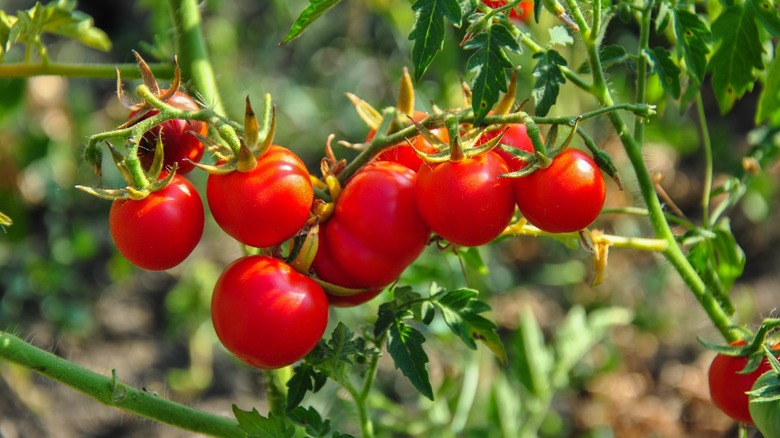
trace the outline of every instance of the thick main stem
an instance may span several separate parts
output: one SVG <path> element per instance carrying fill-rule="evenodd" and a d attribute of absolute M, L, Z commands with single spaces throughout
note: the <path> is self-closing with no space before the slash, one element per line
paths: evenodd
<path fill-rule="evenodd" d="M 0 332 L 0 358 L 18 364 L 71 387 L 106 405 L 115 407 L 134 414 L 190 431 L 223 437 L 241 437 L 246 435 L 234 420 L 205 412 L 164 399 L 155 394 L 137 389 L 127 385 L 112 377 L 102 375 L 76 365 L 51 353 L 38 348 L 10 334 Z"/>
<path fill-rule="evenodd" d="M 203 37 L 201 17 L 198 0 L 169 0 L 168 3 L 174 22 L 176 49 L 184 78 L 191 78 L 197 91 L 202 95 L 206 103 L 213 106 L 216 113 L 224 116 L 224 111 L 219 94 L 215 74 L 209 58 L 204 36 Z"/>

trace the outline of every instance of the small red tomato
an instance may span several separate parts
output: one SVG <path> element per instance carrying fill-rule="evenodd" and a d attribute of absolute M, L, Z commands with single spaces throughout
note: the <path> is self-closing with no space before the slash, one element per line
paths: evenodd
<path fill-rule="evenodd" d="M 433 153 L 437 150 L 421 135 L 417 135 L 410 139 L 411 145 L 405 142 L 397 145 L 392 146 L 380 153 L 376 158 L 377 161 L 389 161 L 399 163 L 417 172 L 424 161 L 415 153 L 415 149 L 424 153 Z M 448 131 L 444 128 L 434 128 L 430 132 L 445 143 L 449 143 L 449 138 Z M 414 117 L 416 121 L 424 120 L 429 114 L 422 112 L 415 112 Z M 375 136 L 375 131 L 371 129 L 366 138 L 367 143 Z"/>
<path fill-rule="evenodd" d="M 533 145 L 524 124 L 510 124 L 503 128 L 487 132 L 479 139 L 476 145 L 481 145 L 496 137 L 502 132 L 506 130 L 501 140 L 501 144 L 510 146 L 514 148 L 528 152 L 534 152 Z M 514 172 L 523 168 L 528 164 L 497 146 L 493 150 L 505 160 L 510 172 Z"/>
<path fill-rule="evenodd" d="M 709 389 L 712 401 L 720 410 L 733 419 L 740 422 L 749 424 L 753 423 L 750 413 L 748 392 L 759 377 L 772 368 L 765 357 L 756 370 L 747 374 L 739 374 L 745 367 L 748 361 L 747 357 L 719 354 L 713 359 L 708 372 Z M 731 344 L 735 346 L 743 345 L 745 341 L 741 340 Z"/>
<path fill-rule="evenodd" d="M 597 165 L 591 157 L 579 149 L 569 148 L 558 154 L 547 168 L 540 169 L 526 176 L 514 179 L 515 197 L 519 210 L 530 223 L 547 232 L 558 233 L 578 231 L 588 226 L 598 217 L 604 204 L 606 191 L 604 179 Z"/>
<path fill-rule="evenodd" d="M 509 11 L 509 18 L 526 23 L 530 23 L 533 18 L 534 0 L 528 0 L 526 1 L 522 1 L 517 7 L 513 8 Z M 507 4 L 508 0 L 482 0 L 485 5 L 495 9 L 503 6 Z"/>
<path fill-rule="evenodd" d="M 234 261 L 223 272 L 216 283 L 212 297 L 211 308 L 212 321 L 217 335 L 224 347 L 242 361 L 254 367 L 262 369 L 275 369 L 289 365 L 301 359 L 313 349 L 322 337 L 328 322 L 328 301 L 321 287 L 310 278 L 297 272 L 281 260 L 264 256 L 247 256 Z"/>
<path fill-rule="evenodd" d="M 506 162 L 496 153 L 492 151 L 475 157 L 435 164 L 426 164 L 421 167 L 418 175 L 416 191 L 417 204 L 422 216 L 432 231 L 453 244 L 464 246 L 479 246 L 490 242 L 500 235 L 512 219 L 515 210 L 513 188 L 511 179 L 500 177 L 509 171 Z"/>
<path fill-rule="evenodd" d="M 312 266 L 318 277 L 332 284 L 348 288 L 361 289 L 360 283 L 349 277 L 335 260 L 331 254 L 327 246 L 326 240 L 322 234 L 327 228 L 323 226 L 320 233 L 318 250 Z M 330 305 L 338 307 L 353 307 L 364 303 L 372 299 L 382 292 L 383 287 L 377 287 L 363 292 L 348 296 L 344 295 L 337 295 L 325 291 Z"/>
<path fill-rule="evenodd" d="M 257 161 L 257 166 L 249 172 L 234 171 L 225 175 L 210 174 L 207 183 L 207 200 L 213 216 L 218 225 L 230 236 L 247 245 L 260 248 L 272 247 L 281 243 L 294 236 L 304 225 L 308 218 L 314 195 L 309 173 L 304 164 L 297 155 L 285 148 L 273 144 Z"/>
<path fill-rule="evenodd" d="M 204 228 L 204 209 L 201 199 L 193 185 L 184 177 L 176 174 L 170 184 L 161 190 L 152 193 L 142 200 L 113 200 L 109 215 L 109 224 L 111 235 L 120 253 L 136 266 L 149 270 L 166 270 L 179 264 L 191 253 L 201 239 Z"/>
<path fill-rule="evenodd" d="M 362 296 L 371 298 L 393 281 L 418 257 L 428 243 L 430 230 L 420 215 L 415 198 L 415 185 L 417 174 L 409 168 L 394 162 L 376 161 L 364 167 L 347 182 L 337 202 L 333 216 L 320 227 L 320 246 L 312 267 L 324 281 L 346 287 L 372 289 L 371 293 Z"/>
<path fill-rule="evenodd" d="M 205 136 L 208 131 L 208 126 L 205 122 L 173 119 L 156 126 L 144 134 L 139 143 L 138 155 L 144 168 L 149 169 L 153 161 L 158 140 L 161 134 L 164 154 L 163 159 L 163 168 L 171 168 L 174 163 L 178 163 L 177 173 L 185 174 L 191 171 L 194 167 L 193 163 L 199 162 L 204 154 L 204 146 L 198 138 L 189 131 Z M 182 91 L 178 91 L 166 102 L 170 105 L 181 110 L 196 111 L 200 109 L 196 101 Z M 153 110 L 144 115 L 143 119 L 159 114 L 159 110 Z M 137 113 L 133 111 L 128 118 L 131 118 Z"/>

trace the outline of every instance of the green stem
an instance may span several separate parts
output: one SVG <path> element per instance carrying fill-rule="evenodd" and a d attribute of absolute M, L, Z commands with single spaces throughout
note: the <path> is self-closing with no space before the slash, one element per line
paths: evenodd
<path fill-rule="evenodd" d="M 224 115 L 224 110 L 220 98 L 215 74 L 210 61 L 202 29 L 202 23 L 198 0 L 169 0 L 168 4 L 173 18 L 175 33 L 176 52 L 180 57 L 180 65 L 184 78 L 192 78 L 196 90 L 202 95 L 205 102 L 211 105 L 218 114 Z"/>
<path fill-rule="evenodd" d="M 264 370 L 263 372 L 266 388 L 266 395 L 269 406 L 269 412 L 278 415 L 282 416 L 286 415 L 286 408 L 287 390 L 286 383 L 290 378 L 292 371 L 290 366 L 274 370 Z"/>
<path fill-rule="evenodd" d="M 708 291 L 705 283 L 687 259 L 679 245 L 667 221 L 642 153 L 641 143 L 632 135 L 628 126 L 620 114 L 616 112 L 609 112 L 608 116 L 622 143 L 634 170 L 642 197 L 648 209 L 649 217 L 654 231 L 657 238 L 665 240 L 668 244 L 667 248 L 662 252 L 667 260 L 679 274 L 714 324 L 728 342 L 739 339 L 739 334 L 729 316 L 722 308 L 712 292 Z M 607 86 L 600 60 L 598 48 L 594 42 L 583 38 L 593 76 L 593 95 L 604 106 L 613 106 L 614 102 Z"/>
<path fill-rule="evenodd" d="M 371 391 L 365 391 L 366 386 L 364 385 L 363 390 L 359 391 L 346 376 L 345 378 L 337 379 L 336 380 L 350 395 L 354 402 L 356 408 L 361 429 L 361 436 L 364 438 L 372 438 L 374 435 L 373 428 L 373 424 L 370 419 L 368 412 L 367 399 Z M 373 379 L 371 379 L 371 385 L 373 385 Z M 369 380 L 367 376 L 366 382 Z"/>
<path fill-rule="evenodd" d="M 644 51 L 649 45 L 649 40 L 652 14 L 651 13 L 652 1 L 648 1 L 648 4 L 643 12 L 640 24 L 640 33 L 639 46 L 637 54 L 637 68 L 636 91 L 635 102 L 641 103 L 646 101 L 647 89 L 647 79 L 648 63 Z M 645 121 L 641 118 L 637 118 L 634 125 L 634 138 L 638 144 L 644 144 L 644 135 Z"/>
<path fill-rule="evenodd" d="M 234 420 L 194 409 L 162 398 L 152 393 L 131 387 L 117 380 L 115 374 L 111 377 L 102 375 L 78 366 L 53 354 L 38 348 L 10 334 L 0 332 L 0 357 L 11 362 L 18 364 L 71 387 L 106 405 L 116 407 L 125 411 L 190 431 L 223 437 L 241 437 L 246 435 Z"/>
<path fill-rule="evenodd" d="M 0 77 L 27 77 L 49 75 L 67 77 L 80 77 L 95 78 L 116 79 L 116 71 L 118 68 L 123 78 L 140 78 L 140 73 L 136 64 L 84 64 L 50 63 L 33 64 L 25 63 L 12 63 L 10 64 L 0 64 Z M 173 65 L 169 63 L 157 63 L 149 65 L 155 77 L 172 78 L 174 69 Z"/>
<path fill-rule="evenodd" d="M 701 136 L 705 154 L 705 172 L 703 184 L 702 205 L 702 222 L 704 228 L 709 229 L 711 225 L 709 212 L 710 208 L 710 201 L 713 177 L 713 163 L 712 146 L 708 128 L 707 120 L 705 114 L 701 93 L 697 93 L 696 102 L 697 110 L 701 132 Z"/>

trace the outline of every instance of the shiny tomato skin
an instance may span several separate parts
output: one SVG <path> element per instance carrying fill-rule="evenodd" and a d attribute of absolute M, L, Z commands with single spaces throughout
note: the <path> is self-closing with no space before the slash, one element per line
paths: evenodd
<path fill-rule="evenodd" d="M 248 172 L 235 171 L 222 175 L 210 174 L 207 183 L 207 200 L 213 216 L 218 225 L 228 234 L 240 242 L 253 247 L 263 248 L 275 246 L 294 236 L 304 225 L 308 218 L 313 200 L 313 189 L 309 174 L 304 164 L 294 153 L 283 147 L 272 145 L 258 160 L 256 168 Z"/>
<path fill-rule="evenodd" d="M 768 360 L 764 359 L 756 370 L 748 374 L 739 374 L 745 367 L 748 361 L 747 357 L 718 354 L 713 360 L 708 371 L 708 378 L 710 394 L 713 403 L 723 412 L 734 420 L 748 424 L 753 423 L 749 408 L 749 397 L 746 393 L 751 390 L 753 385 L 759 377 L 771 368 Z M 741 340 L 731 344 L 735 346 L 743 345 L 745 341 Z"/>
<path fill-rule="evenodd" d="M 335 260 L 328 249 L 323 233 L 327 233 L 327 227 L 322 227 L 320 232 L 318 250 L 312 266 L 318 277 L 330 283 L 344 287 L 349 288 L 361 289 L 360 283 L 349 277 Z M 377 287 L 354 295 L 346 296 L 333 294 L 325 290 L 326 295 L 331 306 L 340 307 L 353 307 L 364 303 L 372 299 L 382 292 L 383 287 Z"/>
<path fill-rule="evenodd" d="M 555 157 L 549 167 L 538 170 L 528 175 L 514 179 L 515 195 L 518 208 L 528 222 L 545 231 L 552 233 L 561 233 L 578 231 L 590 225 L 598 217 L 604 204 L 606 193 L 606 185 L 600 170 L 592 158 L 581 150 L 568 148 Z"/>
<path fill-rule="evenodd" d="M 156 126 L 144 134 L 139 144 L 138 155 L 144 168 L 149 169 L 153 161 L 158 138 L 162 132 L 163 151 L 163 168 L 170 169 L 174 163 L 178 163 L 177 173 L 186 174 L 194 168 L 193 162 L 197 163 L 203 158 L 205 148 L 199 139 L 189 131 L 205 136 L 208 132 L 208 125 L 204 122 L 200 121 L 173 119 Z M 196 111 L 200 109 L 196 101 L 182 91 L 177 91 L 166 103 L 176 108 L 189 111 Z M 151 110 L 143 118 L 147 118 L 159 113 L 159 110 Z M 130 114 L 130 119 L 134 116 L 135 112 Z"/>
<path fill-rule="evenodd" d="M 409 139 L 411 145 L 406 142 L 396 145 L 390 147 L 382 152 L 374 159 L 378 161 L 389 161 L 401 164 L 417 172 L 424 161 L 416 154 L 415 149 L 424 153 L 432 153 L 436 152 L 436 148 L 427 140 L 421 135 L 417 135 Z M 445 143 L 449 143 L 449 136 L 448 131 L 444 128 L 434 128 L 430 132 Z M 427 113 L 416 111 L 413 116 L 416 121 L 424 120 L 428 115 Z M 371 129 L 366 138 L 367 143 L 375 136 L 375 131 Z"/>
<path fill-rule="evenodd" d="M 183 176 L 176 174 L 170 184 L 161 190 L 152 193 L 142 200 L 113 200 L 109 215 L 109 226 L 111 235 L 116 246 L 120 253 L 133 264 L 144 269 L 156 271 L 169 269 L 181 263 L 196 247 L 202 236 L 205 224 L 203 203 L 194 186 Z"/>
<path fill-rule="evenodd" d="M 533 145 L 524 124 L 509 124 L 502 128 L 484 133 L 477 143 L 477 145 L 483 144 L 494 138 L 502 132 L 506 130 L 501 140 L 501 144 L 505 145 L 528 152 L 534 152 Z M 510 171 L 513 172 L 523 168 L 528 164 L 497 146 L 492 150 L 505 160 Z"/>
<path fill-rule="evenodd" d="M 320 227 L 320 248 L 313 264 L 315 271 L 325 281 L 351 288 L 381 289 L 395 280 L 419 255 L 428 243 L 430 231 L 417 209 L 415 194 L 416 173 L 401 164 L 384 161 L 377 161 L 369 164 L 354 175 L 346 184 L 337 202 L 333 216 Z"/>
<path fill-rule="evenodd" d="M 212 322 L 218 337 L 226 349 L 248 365 L 262 369 L 275 369 L 289 365 L 301 359 L 313 349 L 321 338 L 328 323 L 328 301 L 321 287 L 310 278 L 297 272 L 281 260 L 265 256 L 254 255 L 241 258 L 233 262 L 223 271 L 214 288 L 211 305 Z"/>
<path fill-rule="evenodd" d="M 434 233 L 455 245 L 466 246 L 479 246 L 490 242 L 500 235 L 512 219 L 515 209 L 513 187 L 511 179 L 500 177 L 509 171 L 507 164 L 497 153 L 491 151 L 476 157 L 436 164 L 426 164 L 420 168 L 417 181 L 416 194 L 417 205 L 424 219 Z"/>

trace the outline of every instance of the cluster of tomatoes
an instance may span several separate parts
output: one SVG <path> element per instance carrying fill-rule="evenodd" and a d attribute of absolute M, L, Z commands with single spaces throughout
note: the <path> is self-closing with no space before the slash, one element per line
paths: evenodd
<path fill-rule="evenodd" d="M 315 186 L 328 187 L 322 181 L 312 178 L 301 159 L 285 147 L 270 144 L 252 157 L 251 165 L 228 172 L 212 172 L 208 177 L 205 195 L 214 220 L 230 237 L 252 248 L 274 248 L 292 240 L 299 242 L 316 230 L 316 250 L 307 262 L 295 265 L 267 255 L 248 255 L 226 267 L 215 287 L 212 300 L 212 318 L 217 335 L 226 348 L 248 364 L 260 368 L 277 368 L 297 361 L 315 346 L 327 326 L 329 306 L 354 306 L 370 300 L 400 276 L 433 239 L 459 246 L 479 246 L 495 240 L 513 220 L 517 206 L 527 221 L 548 232 L 574 232 L 590 225 L 600 212 L 605 198 L 605 184 L 599 169 L 591 157 L 578 149 L 566 149 L 548 165 L 522 178 L 505 178 L 506 174 L 523 168 L 526 163 L 500 147 L 470 155 L 471 150 L 452 151 L 449 159 L 431 163 L 421 158 L 449 144 L 448 130 L 440 127 L 429 132 L 441 142 L 435 147 L 421 134 L 385 149 L 357 171 L 337 191 L 331 190 L 331 211 L 325 218 L 313 213 L 324 201 L 315 199 Z M 163 146 L 164 167 L 178 169 L 168 185 L 139 200 L 115 199 L 110 212 L 110 229 L 118 250 L 132 263 L 149 270 L 166 270 L 182 262 L 198 244 L 204 229 L 204 207 L 197 191 L 183 175 L 191 171 L 204 153 L 203 139 L 208 127 L 201 121 L 169 120 L 148 131 L 139 142 L 138 155 L 145 168 L 151 167 L 158 144 Z M 484 132 L 471 149 L 499 139 L 505 146 L 533 153 L 532 143 L 523 124 L 515 124 Z M 166 103 L 178 109 L 193 110 L 199 107 L 188 95 L 178 91 Z M 141 115 L 131 113 L 133 123 L 155 114 L 155 110 Z M 365 139 L 369 143 L 376 133 L 372 130 Z M 419 113 L 414 116 L 421 121 L 427 114 Z"/>

